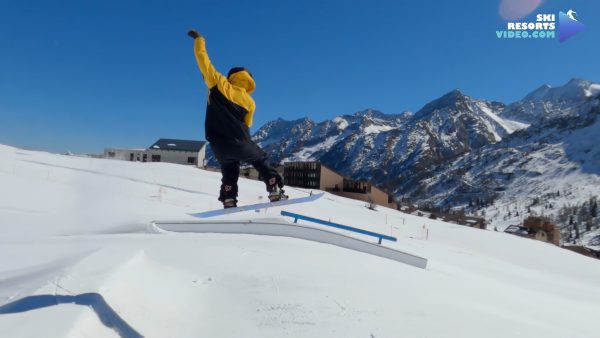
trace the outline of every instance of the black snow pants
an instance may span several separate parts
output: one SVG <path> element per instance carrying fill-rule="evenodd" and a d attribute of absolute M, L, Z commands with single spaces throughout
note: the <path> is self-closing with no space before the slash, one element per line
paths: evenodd
<path fill-rule="evenodd" d="M 259 173 L 260 177 L 267 186 L 267 191 L 271 191 L 276 186 L 283 187 L 283 180 L 276 170 L 267 163 L 267 154 L 255 143 L 251 141 L 211 141 L 210 144 L 212 150 L 221 166 L 222 180 L 219 197 L 220 202 L 230 198 L 237 200 L 238 192 L 238 187 L 237 183 L 240 172 L 240 165 L 242 162 L 251 164 Z"/>

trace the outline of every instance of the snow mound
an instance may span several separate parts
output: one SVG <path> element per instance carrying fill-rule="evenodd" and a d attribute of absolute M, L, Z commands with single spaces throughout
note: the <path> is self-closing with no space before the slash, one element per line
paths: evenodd
<path fill-rule="evenodd" d="M 365 208 L 365 203 L 328 194 L 313 203 L 222 216 L 219 221 L 240 222 L 269 218 L 285 224 L 279 214 L 282 209 L 399 238 L 397 242 L 383 242 L 383 247 L 429 258 L 427 269 L 419 269 L 396 261 L 332 245 L 294 238 L 240 234 L 160 233 L 151 226 L 151 220 L 193 220 L 186 214 L 218 208 L 220 174 L 190 167 L 160 163 L 137 163 L 57 155 L 0 146 L 0 330 L 6 337 L 199 337 L 384 337 L 419 336 L 502 337 L 519 335 L 533 337 L 593 337 L 597 335 L 597 315 L 600 311 L 600 272 L 598 261 L 543 243 L 494 232 L 474 229 L 405 214 L 381 206 L 375 211 Z M 256 203 L 264 193 L 263 182 L 240 179 L 240 203 Z M 346 231 L 302 222 L 302 226 L 323 229 L 373 243 L 374 239 Z M 306 196 L 310 191 L 288 187 L 291 197 Z M 463 326 L 464 318 L 478 318 Z"/>

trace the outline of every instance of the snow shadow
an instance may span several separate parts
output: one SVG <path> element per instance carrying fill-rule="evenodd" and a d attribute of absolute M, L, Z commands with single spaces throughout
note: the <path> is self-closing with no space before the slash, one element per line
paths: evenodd
<path fill-rule="evenodd" d="M 75 304 L 88 306 L 94 310 L 103 325 L 113 330 L 123 338 L 143 338 L 143 336 L 134 329 L 117 314 L 108 304 L 100 294 L 96 293 L 86 293 L 74 296 L 66 295 L 38 295 L 26 297 L 10 303 L 0 306 L 0 315 L 5 314 L 11 314 L 25 312 L 61 304 Z"/>

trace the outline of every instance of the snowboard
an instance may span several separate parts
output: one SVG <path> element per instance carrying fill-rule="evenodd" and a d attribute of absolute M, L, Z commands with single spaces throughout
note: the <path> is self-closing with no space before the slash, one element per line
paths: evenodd
<path fill-rule="evenodd" d="M 188 214 L 198 218 L 207 218 L 224 215 L 246 211 L 258 210 L 267 208 L 301 203 L 310 202 L 318 199 L 324 195 L 324 193 L 319 193 L 317 194 L 313 194 L 309 196 L 298 198 L 287 199 L 274 202 L 266 202 L 247 205 L 230 208 L 213 210 L 198 213 L 194 213 Z"/>

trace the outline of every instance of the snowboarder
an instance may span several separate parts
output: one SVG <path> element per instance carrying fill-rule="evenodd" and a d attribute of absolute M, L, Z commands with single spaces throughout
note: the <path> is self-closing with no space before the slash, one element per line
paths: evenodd
<path fill-rule="evenodd" d="M 195 30 L 189 30 L 188 35 L 194 39 L 194 52 L 199 67 L 209 91 L 205 122 L 205 135 L 221 167 L 222 177 L 219 198 L 225 208 L 237 207 L 238 187 L 237 183 L 240 171 L 240 162 L 250 163 L 258 171 L 266 186 L 271 202 L 287 198 L 283 190 L 283 179 L 267 162 L 267 155 L 251 138 L 249 129 L 252 125 L 255 108 L 255 103 L 250 94 L 255 90 L 255 83 L 251 73 L 243 67 L 235 67 L 231 69 L 226 77 L 219 73 L 211 63 L 206 49 L 204 37 Z"/>

